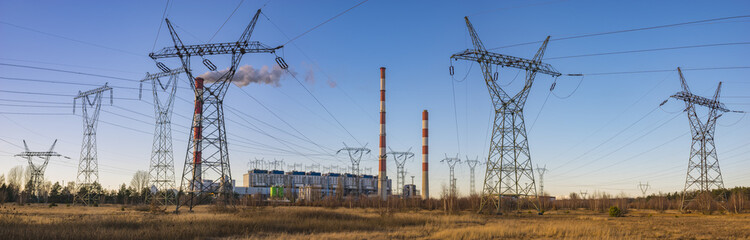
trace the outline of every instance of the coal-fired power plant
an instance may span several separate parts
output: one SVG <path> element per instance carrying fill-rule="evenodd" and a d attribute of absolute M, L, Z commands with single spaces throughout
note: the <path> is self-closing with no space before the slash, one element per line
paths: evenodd
<path fill-rule="evenodd" d="M 385 190 L 387 186 L 386 177 L 386 134 L 385 121 L 386 117 L 385 110 L 385 67 L 380 67 L 380 114 L 379 147 L 379 173 L 378 190 L 378 194 L 383 201 L 387 200 L 387 191 Z"/>
<path fill-rule="evenodd" d="M 195 78 L 195 89 L 196 93 L 194 107 L 194 120 L 193 127 L 194 125 L 193 134 L 193 139 L 195 143 L 194 147 L 193 156 L 193 178 L 195 181 L 191 183 L 193 187 L 192 191 L 200 191 L 202 180 L 201 164 L 202 156 L 201 154 L 202 150 L 201 137 L 202 139 L 202 122 L 203 98 L 204 84 L 203 86 L 204 79 L 199 77 Z"/>
<path fill-rule="evenodd" d="M 424 110 L 422 113 L 422 190 L 421 195 L 422 199 L 429 199 L 429 185 L 428 162 L 428 111 Z"/>

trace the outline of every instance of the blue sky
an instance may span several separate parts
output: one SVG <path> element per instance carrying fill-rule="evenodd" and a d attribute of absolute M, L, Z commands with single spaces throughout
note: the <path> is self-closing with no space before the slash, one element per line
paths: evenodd
<path fill-rule="evenodd" d="M 539 1 L 397 1 L 371 0 L 294 41 L 279 52 L 305 85 L 357 139 L 351 138 L 291 76 L 285 76 L 278 86 L 252 84 L 241 89 L 232 85 L 225 99 L 227 126 L 233 177 L 240 178 L 251 158 L 283 159 L 288 163 L 348 166 L 348 158 L 326 156 L 346 144 L 366 143 L 375 153 L 378 133 L 377 123 L 379 67 L 387 67 L 388 145 L 398 152 L 411 148 L 417 155 L 406 164 L 408 175 L 420 179 L 421 110 L 430 110 L 431 176 L 433 189 L 447 182 L 448 167 L 438 162 L 445 154 L 486 158 L 491 103 L 479 69 L 468 62 L 454 62 L 457 80 L 453 83 L 448 73 L 449 56 L 471 46 L 462 16 L 469 17 L 487 48 L 570 36 L 734 16 L 750 13 L 750 3 L 743 1 Z M 560 99 L 574 91 L 582 77 L 560 77 L 553 95 L 548 94 L 553 77 L 538 75 L 528 100 L 525 113 L 533 163 L 550 168 L 545 178 L 545 190 L 557 196 L 581 190 L 637 195 L 637 182 L 649 182 L 655 191 L 677 191 L 683 188 L 690 141 L 688 121 L 679 102 L 673 99 L 659 109 L 658 104 L 680 89 L 677 71 L 635 74 L 587 75 L 571 97 Z M 157 35 L 166 1 L 114 2 L 106 1 L 46 2 L 4 1 L 0 3 L 0 63 L 52 68 L 139 80 L 147 73 L 159 71 L 147 53 L 172 44 L 165 26 Z M 626 71 L 747 66 L 748 44 L 586 57 L 553 59 L 559 57 L 585 54 L 709 44 L 747 42 L 750 17 L 724 21 L 550 42 L 545 57 L 559 72 L 588 74 Z M 6 78 L 21 78 L 101 85 L 108 81 L 114 88 L 115 106 L 104 105 L 100 120 L 138 130 L 127 129 L 102 122 L 97 129 L 101 184 L 111 188 L 129 180 L 136 170 L 148 170 L 154 120 L 150 94 L 144 94 L 144 101 L 128 100 L 138 98 L 138 82 L 6 66 L 0 66 L 1 90 L 73 95 L 94 86 L 15 81 Z M 21 100 L 0 102 L 0 138 L 20 146 L 24 138 L 33 150 L 46 150 L 54 139 L 59 139 L 57 151 L 73 159 L 52 159 L 45 176 L 52 181 L 74 181 L 82 136 L 82 117 L 72 114 L 72 97 L 0 92 L 0 99 Z M 273 46 L 278 45 L 356 4 L 360 1 L 271 1 L 262 9 L 267 17 L 260 18 L 251 39 Z M 716 143 L 726 187 L 748 185 L 750 161 L 750 118 L 736 113 L 722 116 L 716 131 Z M 240 1 L 182 1 L 171 5 L 167 13 L 186 45 L 207 42 Z M 748 69 L 684 71 L 693 92 L 705 96 L 712 95 L 719 81 L 725 81 L 721 99 L 730 109 L 750 111 Z M 175 171 L 179 176 L 184 161 L 191 102 L 177 99 L 173 119 Z M 214 38 L 212 42 L 235 42 L 257 9 L 267 2 L 247 0 Z M 0 174 L 26 162 L 12 155 L 23 150 L 0 140 Z M 540 44 L 534 44 L 492 50 L 508 55 L 531 58 Z M 248 54 L 240 65 L 273 66 L 275 56 L 268 54 Z M 500 80 L 512 93 L 520 87 L 515 69 L 500 70 Z M 461 165 L 456 170 L 460 193 L 468 193 L 468 167 Z M 377 170 L 376 153 L 363 158 L 362 167 Z M 228 64 L 227 56 L 210 57 L 222 70 Z M 485 172 L 482 165 L 476 169 L 478 190 Z M 178 98 L 192 99 L 192 92 L 180 88 Z M 301 140 L 295 129 L 325 148 Z M 250 123 L 259 126 L 276 140 L 254 130 Z M 395 176 L 395 163 L 388 161 L 389 176 Z M 62 113 L 71 115 L 27 115 L 31 113 Z M 207 71 L 195 62 L 196 74 Z M 252 140 L 281 150 L 253 145 Z M 282 131 L 265 126 L 257 120 L 272 124 Z M 248 97 L 246 93 L 259 100 L 268 110 Z M 293 143 L 291 149 L 276 139 Z M 171 66 L 177 66 L 177 61 L 164 61 Z M 179 86 L 188 87 L 183 76 Z M 299 153 L 318 154 L 307 158 Z M 288 127 L 276 115 L 294 127 Z"/>

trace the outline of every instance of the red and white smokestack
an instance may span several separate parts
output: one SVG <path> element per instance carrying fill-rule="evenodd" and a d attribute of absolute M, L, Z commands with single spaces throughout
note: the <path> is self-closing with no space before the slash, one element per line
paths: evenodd
<path fill-rule="evenodd" d="M 385 110 L 385 67 L 380 67 L 380 120 L 379 143 L 379 157 L 378 194 L 383 201 L 387 200 L 387 196 L 386 165 L 386 134 L 385 121 L 386 117 Z"/>
<path fill-rule="evenodd" d="M 428 111 L 424 110 L 422 113 L 422 172 L 422 199 L 429 199 L 429 186 L 428 163 Z"/>
<path fill-rule="evenodd" d="M 199 78 L 195 78 L 195 99 L 194 108 L 193 131 L 193 141 L 194 145 L 193 154 L 193 178 L 196 182 L 192 183 L 193 187 L 192 191 L 200 191 L 200 187 L 202 184 L 202 174 L 201 170 L 202 156 L 202 145 L 201 141 L 202 137 L 202 118 L 204 82 L 203 78 L 197 77 Z"/>

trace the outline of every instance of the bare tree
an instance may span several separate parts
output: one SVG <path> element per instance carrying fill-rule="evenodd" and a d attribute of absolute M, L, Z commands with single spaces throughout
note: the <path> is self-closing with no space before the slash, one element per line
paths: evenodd
<path fill-rule="evenodd" d="M 12 168 L 8 173 L 8 185 L 13 185 L 18 187 L 21 186 L 21 182 L 23 178 L 24 169 L 23 167 L 19 165 Z"/>
<path fill-rule="evenodd" d="M 131 181 L 131 187 L 133 187 L 136 191 L 140 191 L 147 187 L 149 176 L 148 172 L 142 170 L 138 170 L 134 175 Z"/>

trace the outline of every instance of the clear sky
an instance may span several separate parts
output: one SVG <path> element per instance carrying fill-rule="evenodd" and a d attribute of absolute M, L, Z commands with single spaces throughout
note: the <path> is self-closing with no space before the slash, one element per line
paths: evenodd
<path fill-rule="evenodd" d="M 449 56 L 471 46 L 463 18 L 468 15 L 487 48 L 571 36 L 744 15 L 750 12 L 750 1 L 399 1 L 371 0 L 291 42 L 280 53 L 309 90 L 328 108 L 345 130 L 289 75 L 283 76 L 278 86 L 257 84 L 230 88 L 225 100 L 228 137 L 232 174 L 239 181 L 251 158 L 282 159 L 287 163 L 349 166 L 348 158 L 330 156 L 346 142 L 350 146 L 367 143 L 374 152 L 362 160 L 362 167 L 377 170 L 379 67 L 387 67 L 387 143 L 395 152 L 411 149 L 417 155 L 405 165 L 409 175 L 421 180 L 421 111 L 430 110 L 431 183 L 434 194 L 448 179 L 448 167 L 438 161 L 448 155 L 486 159 L 492 108 L 480 70 L 468 62 L 455 62 L 455 82 L 448 73 Z M 673 99 L 659 109 L 659 104 L 680 89 L 677 71 L 630 74 L 595 75 L 599 73 L 685 68 L 748 67 L 749 44 L 741 44 L 583 57 L 556 58 L 587 54 L 713 44 L 740 43 L 750 40 L 750 17 L 721 21 L 550 42 L 544 60 L 563 73 L 584 73 L 582 77 L 560 77 L 552 96 L 549 90 L 554 78 L 538 74 L 524 111 L 533 165 L 546 165 L 545 190 L 556 196 L 578 191 L 638 194 L 637 182 L 650 182 L 653 191 L 680 191 L 684 185 L 690 141 L 688 118 L 681 110 L 685 105 Z M 108 82 L 114 87 L 115 105 L 103 104 L 97 133 L 101 184 L 108 189 L 129 181 L 136 170 L 147 170 L 151 151 L 154 115 L 149 91 L 138 102 L 138 81 L 148 72 L 159 72 L 147 53 L 172 44 L 165 26 L 159 30 L 166 1 L 1 1 L 0 6 L 0 64 L 0 116 L 0 174 L 27 162 L 11 155 L 21 152 L 21 140 L 26 139 L 33 151 L 45 151 L 54 139 L 60 139 L 56 151 L 72 159 L 53 158 L 45 174 L 48 181 L 75 181 L 83 131 L 80 111 L 72 115 L 72 95 Z M 257 9 L 266 4 L 251 39 L 274 47 L 351 7 L 360 1 L 248 1 L 244 1 L 211 42 L 235 42 Z M 728 112 L 718 120 L 716 144 L 726 187 L 750 185 L 750 117 Z M 234 1 L 181 1 L 170 4 L 166 14 L 186 44 L 204 43 L 211 38 L 240 2 Z M 694 93 L 711 97 L 719 81 L 725 81 L 721 99 L 730 109 L 750 111 L 750 68 L 683 72 Z M 192 108 L 192 94 L 182 76 L 173 118 L 174 158 L 176 176 L 182 172 Z M 246 54 L 241 63 L 258 68 L 276 65 L 272 54 Z M 493 49 L 502 54 L 531 58 L 540 44 Z M 523 74 L 514 82 L 517 70 L 503 69 L 498 74 L 507 91 L 518 92 Z M 469 193 L 469 169 L 463 164 L 456 168 L 459 192 Z M 8 66 L 10 64 L 49 68 L 117 77 L 125 80 Z M 227 66 L 228 56 L 209 57 L 221 70 Z M 481 189 L 485 166 L 477 166 L 477 189 Z M 395 178 L 395 164 L 389 158 L 388 175 Z M 194 59 L 195 74 L 208 71 Z M 71 84 L 27 81 L 17 78 L 66 82 Z M 65 115 L 31 115 L 22 113 L 56 113 Z M 7 91 L 42 93 L 46 95 L 13 93 Z M 164 61 L 171 66 L 178 66 L 178 61 Z"/>

